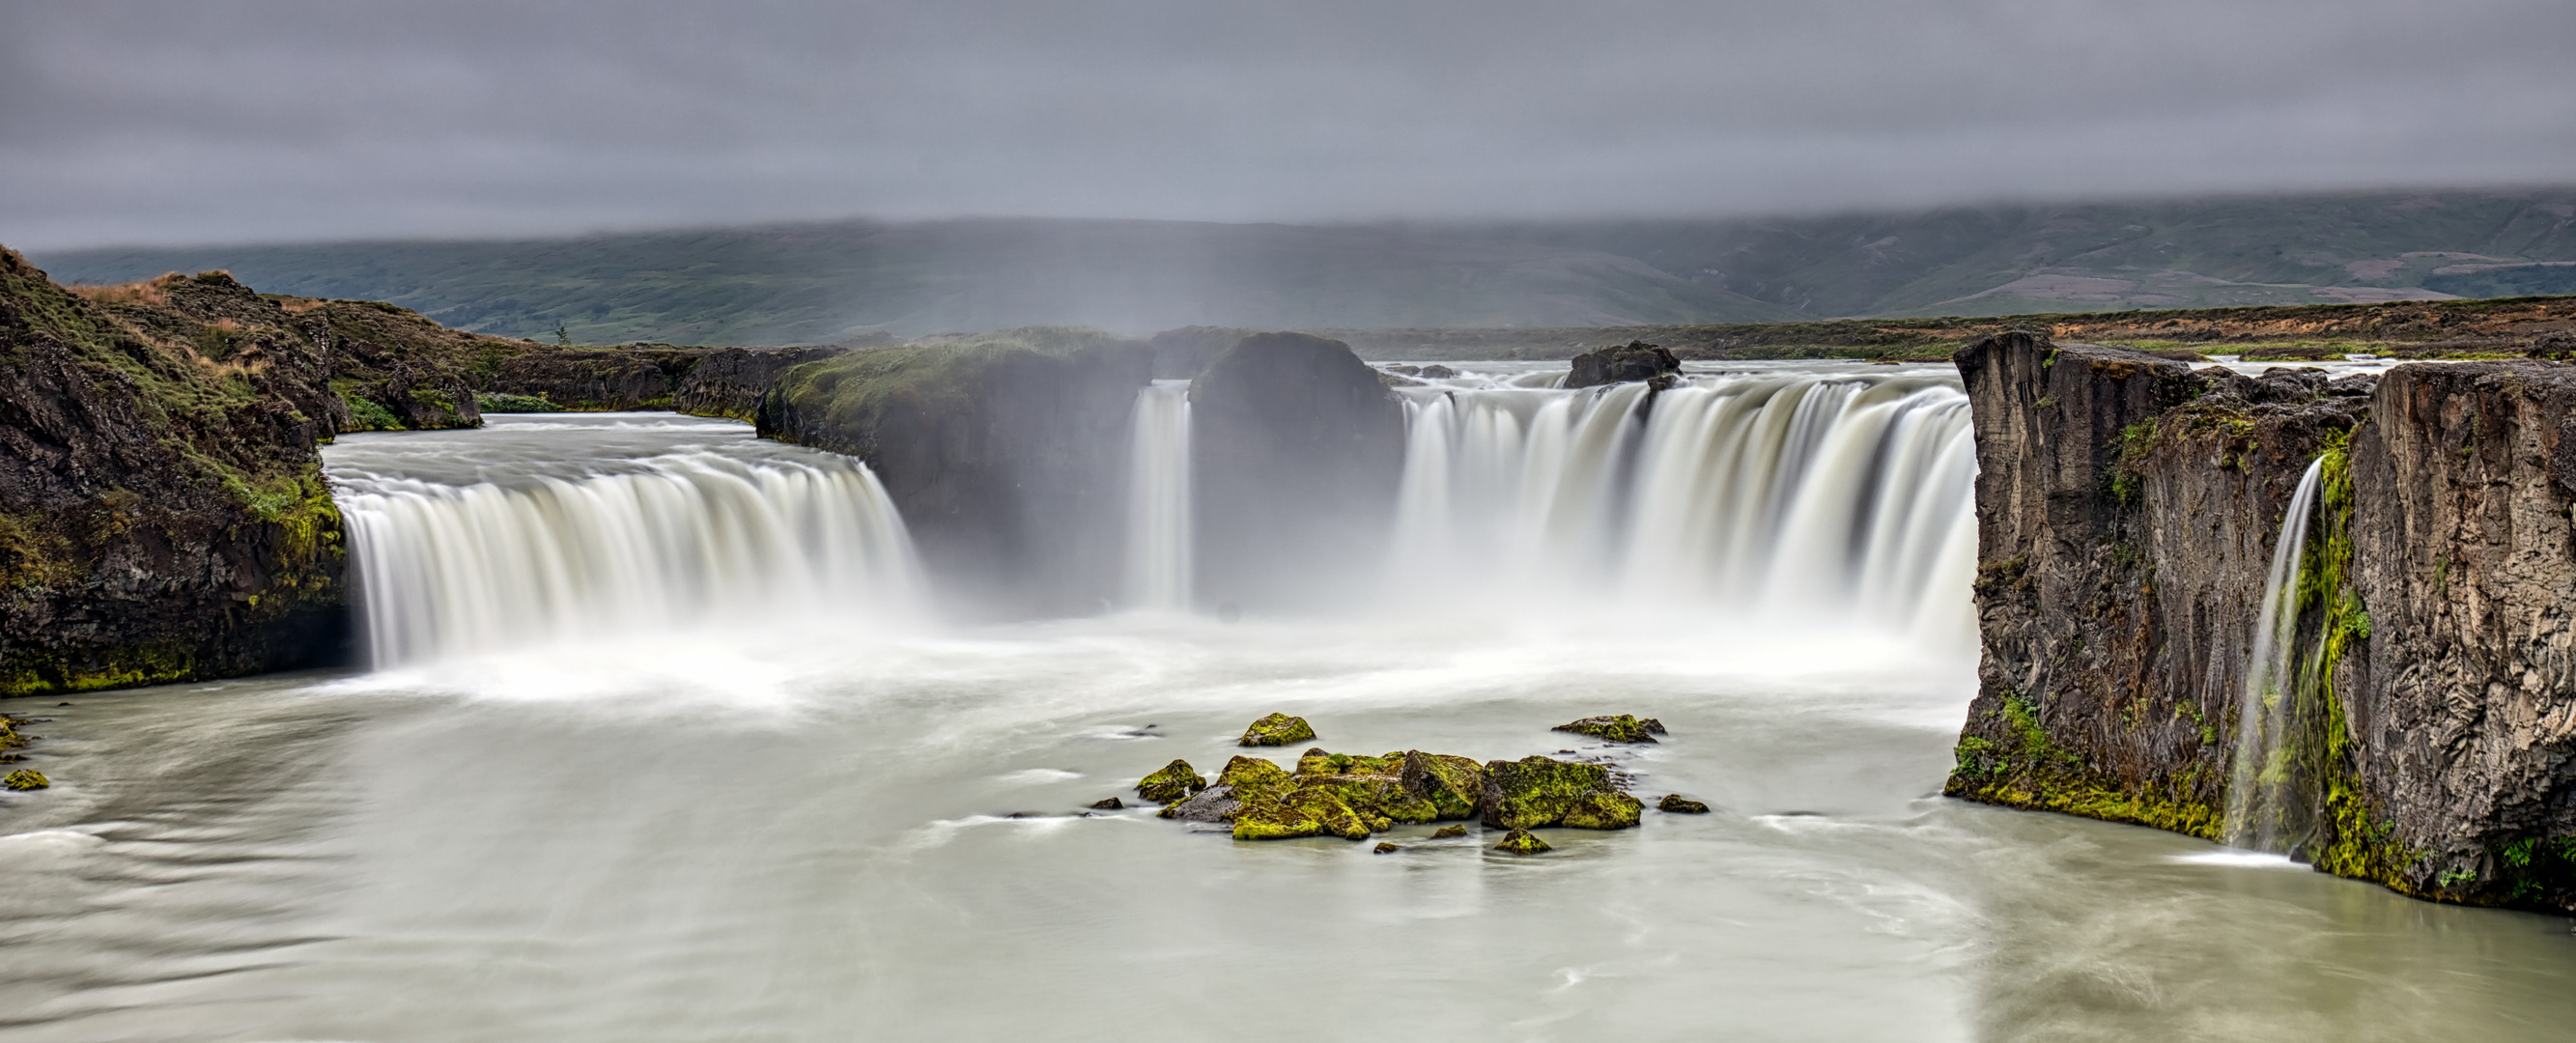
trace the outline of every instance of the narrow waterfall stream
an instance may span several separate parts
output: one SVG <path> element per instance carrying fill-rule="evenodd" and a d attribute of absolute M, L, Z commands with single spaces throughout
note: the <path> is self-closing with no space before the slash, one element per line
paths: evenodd
<path fill-rule="evenodd" d="M 1193 545 L 1189 380 L 1158 380 L 1138 392 L 1132 425 L 1126 554 L 1126 607 L 1137 611 L 1182 612 L 1191 608 Z"/>
<path fill-rule="evenodd" d="M 2294 821 L 2298 783 L 2294 766 L 2288 763 L 2296 706 L 2294 691 L 2298 593 L 2297 580 L 2319 492 L 2324 462 L 2322 457 L 2306 469 L 2286 509 L 2268 572 L 2240 701 L 2225 821 L 2226 836 L 2232 846 L 2273 853 L 2289 852 L 2299 830 Z"/>

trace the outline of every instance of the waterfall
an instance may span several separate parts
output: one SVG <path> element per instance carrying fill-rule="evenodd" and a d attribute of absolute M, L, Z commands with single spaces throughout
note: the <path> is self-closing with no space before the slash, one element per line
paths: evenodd
<path fill-rule="evenodd" d="M 862 466 L 814 454 L 810 461 L 746 460 L 710 451 L 686 448 L 622 465 L 619 473 L 454 484 L 366 473 L 335 473 L 369 654 L 379 668 L 463 653 L 676 628 L 700 623 L 908 615 L 920 583 L 903 523 L 875 477 Z"/>
<path fill-rule="evenodd" d="M 1139 391 L 1133 411 L 1125 577 L 1126 608 L 1145 611 L 1184 612 L 1190 608 L 1192 596 L 1193 519 L 1190 480 L 1190 409 L 1188 380 L 1157 380 Z"/>
<path fill-rule="evenodd" d="M 2297 622 L 2297 579 L 2321 482 L 2324 460 L 2322 456 L 2305 471 L 2286 510 L 2266 580 L 2240 702 L 2225 822 L 2230 845 L 2262 851 L 2286 851 L 2290 840 L 2284 819 L 2292 811 L 2292 766 L 2288 763 L 2296 706 L 2291 689 Z"/>
<path fill-rule="evenodd" d="M 1973 614 L 1968 587 L 1974 568 L 1973 481 L 1976 467 L 1966 395 L 1952 381 L 1898 376 L 1731 375 L 1694 377 L 1657 395 L 1634 383 L 1571 391 L 1511 386 L 1406 388 L 1409 440 L 1394 547 L 1410 585 L 1487 601 L 1504 597 L 1559 605 L 1586 599 L 1628 606 L 1711 609 L 1765 622 L 1863 623 L 1955 648 L 1973 644 Z"/>

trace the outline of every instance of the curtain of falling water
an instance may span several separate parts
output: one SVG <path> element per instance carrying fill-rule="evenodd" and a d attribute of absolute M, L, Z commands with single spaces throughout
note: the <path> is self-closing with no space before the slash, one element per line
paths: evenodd
<path fill-rule="evenodd" d="M 1410 587 L 1545 603 L 1586 593 L 1622 604 L 1712 607 L 1770 621 L 1865 622 L 1954 648 L 1973 642 L 1974 454 L 1966 396 L 1954 385 L 1929 379 L 1792 376 L 1697 377 L 1651 398 L 1641 383 L 1572 391 L 1514 388 L 1406 388 L 1410 434 L 1395 546 Z"/>
<path fill-rule="evenodd" d="M 2286 510 L 2267 577 L 2241 698 L 2225 825 L 2230 845 L 2262 851 L 2286 851 L 2288 838 L 2284 834 L 2285 797 L 2292 784 L 2285 757 L 2296 710 L 2290 687 L 2298 612 L 2296 579 L 2321 482 L 2323 457 L 2307 468 Z"/>
<path fill-rule="evenodd" d="M 521 489 L 489 484 L 458 485 L 371 476 L 341 479 L 338 498 L 350 535 L 368 647 L 373 664 L 383 668 L 455 654 L 665 628 L 705 621 L 908 613 L 920 583 L 903 522 L 872 473 L 854 463 L 749 462 L 709 452 L 678 452 L 644 461 L 636 472 L 580 478 L 545 478 Z"/>
<path fill-rule="evenodd" d="M 1134 408 L 1131 439 L 1125 587 L 1128 609 L 1179 613 L 1190 609 L 1192 594 L 1193 521 L 1191 516 L 1189 380 L 1162 380 L 1139 391 Z"/>

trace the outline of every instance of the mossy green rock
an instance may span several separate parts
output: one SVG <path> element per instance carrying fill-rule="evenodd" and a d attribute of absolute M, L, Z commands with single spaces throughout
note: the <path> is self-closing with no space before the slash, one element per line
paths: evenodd
<path fill-rule="evenodd" d="M 1451 839 L 1464 837 L 1467 831 L 1464 826 L 1452 825 L 1440 828 L 1432 834 L 1432 839 Z"/>
<path fill-rule="evenodd" d="M 1515 830 L 1560 825 L 1599 829 L 1615 829 L 1636 826 L 1642 804 L 1616 789 L 1606 767 L 1533 756 L 1517 761 L 1494 761 L 1486 764 L 1482 820 L 1486 827 Z"/>
<path fill-rule="evenodd" d="M 1571 732 L 1603 739 L 1610 742 L 1632 744 L 1657 742 L 1653 735 L 1667 733 L 1658 720 L 1623 714 L 1614 716 L 1598 716 L 1581 719 L 1558 726 L 1550 730 Z"/>
<path fill-rule="evenodd" d="M 1232 758 L 1220 774 L 1216 784 L 1228 788 L 1234 799 L 1250 804 L 1276 802 L 1295 786 L 1295 781 L 1290 774 L 1274 763 L 1264 759 L 1238 755 Z"/>
<path fill-rule="evenodd" d="M 1514 829 L 1496 846 L 1496 850 L 1523 855 L 1533 855 L 1552 850 L 1551 846 L 1531 832 L 1523 829 Z"/>
<path fill-rule="evenodd" d="M 1486 780 L 1483 767 L 1470 758 L 1426 753 L 1416 750 L 1405 753 L 1397 771 L 1408 791 L 1431 803 L 1436 810 L 1438 819 L 1464 819 L 1476 817 L 1481 805 Z"/>
<path fill-rule="evenodd" d="M 1643 803 L 1627 794 L 1610 789 L 1586 794 L 1580 798 L 1566 811 L 1559 824 L 1574 828 L 1605 830 L 1632 828 L 1639 824 Z"/>
<path fill-rule="evenodd" d="M 48 788 L 51 782 L 40 772 L 30 769 L 21 769 L 12 772 L 0 780 L 0 784 L 12 791 L 27 791 Z"/>
<path fill-rule="evenodd" d="M 1208 787 L 1208 782 L 1185 761 L 1177 759 L 1165 767 L 1144 777 L 1136 787 L 1137 792 L 1146 800 L 1167 804 L 1180 801 Z"/>
<path fill-rule="evenodd" d="M 1254 722 L 1246 731 L 1238 742 L 1238 746 L 1249 747 L 1277 746 L 1316 739 L 1316 734 L 1304 719 L 1274 712 Z"/>
<path fill-rule="evenodd" d="M 1398 770 L 1403 754 L 1397 751 L 1378 758 L 1362 755 L 1329 753 L 1321 748 L 1311 748 L 1299 757 L 1296 773 L 1301 775 L 1352 774 L 1394 774 Z"/>
<path fill-rule="evenodd" d="M 1658 810 L 1666 813 L 1689 814 L 1708 814 L 1711 809 L 1704 803 L 1684 798 L 1677 794 L 1668 794 L 1661 799 L 1657 805 Z"/>

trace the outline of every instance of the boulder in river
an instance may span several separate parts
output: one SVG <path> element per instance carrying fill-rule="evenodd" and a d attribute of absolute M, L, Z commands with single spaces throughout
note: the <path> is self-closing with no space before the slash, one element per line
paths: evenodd
<path fill-rule="evenodd" d="M 1603 739 L 1610 742 L 1632 744 L 1655 743 L 1654 734 L 1668 734 L 1660 721 L 1653 718 L 1639 718 L 1632 715 L 1623 714 L 1614 716 L 1598 716 L 1581 719 L 1554 727 L 1550 730 L 1571 732 Z"/>
<path fill-rule="evenodd" d="M 1434 806 L 1440 819 L 1474 818 L 1480 808 L 1485 786 L 1484 769 L 1471 758 L 1427 753 L 1418 750 L 1405 753 L 1398 770 L 1406 788 Z"/>
<path fill-rule="evenodd" d="M 1165 767 L 1144 777 L 1136 787 L 1137 793 L 1146 800 L 1167 804 L 1178 802 L 1207 788 L 1209 783 L 1185 761 L 1177 759 Z"/>
<path fill-rule="evenodd" d="M 1303 718 L 1274 712 L 1252 723 L 1238 742 L 1238 746 L 1249 747 L 1280 746 L 1295 742 L 1316 739 L 1316 734 Z"/>
<path fill-rule="evenodd" d="M 1390 842 L 1379 842 L 1373 849 L 1373 854 L 1386 854 L 1398 852 L 1402 849 L 1397 845 Z"/>
<path fill-rule="evenodd" d="M 1534 834 L 1524 829 L 1514 829 L 1507 834 L 1501 842 L 1496 845 L 1496 849 L 1510 853 L 1524 855 L 1533 855 L 1552 850 L 1551 846 Z"/>
<path fill-rule="evenodd" d="M 1452 825 L 1439 828 L 1432 835 L 1433 840 L 1463 838 L 1467 831 L 1465 827 L 1460 825 Z"/>
<path fill-rule="evenodd" d="M 1121 799 L 1113 796 L 1093 803 L 1089 807 L 1094 810 L 1119 810 L 1126 807 Z"/>
<path fill-rule="evenodd" d="M 1647 382 L 1658 390 L 1672 386 L 1680 371 L 1680 363 L 1670 350 L 1641 341 L 1632 341 L 1629 345 L 1607 347 L 1575 356 L 1563 387 L 1572 389 L 1626 382 Z"/>
<path fill-rule="evenodd" d="M 1481 806 L 1483 822 L 1488 828 L 1523 829 L 1557 825 L 1595 829 L 1617 829 L 1637 826 L 1643 804 L 1615 787 L 1605 766 L 1563 761 L 1536 755 L 1517 761 L 1491 761 L 1485 767 L 1486 782 Z"/>
<path fill-rule="evenodd" d="M 1657 807 L 1660 812 L 1683 814 L 1705 814 L 1711 810 L 1705 803 L 1684 798 L 1677 794 L 1668 794 L 1658 802 Z"/>
<path fill-rule="evenodd" d="M 41 772 L 31 769 L 19 769 L 0 779 L 0 784 L 12 791 L 27 791 L 48 788 L 51 782 Z"/>

